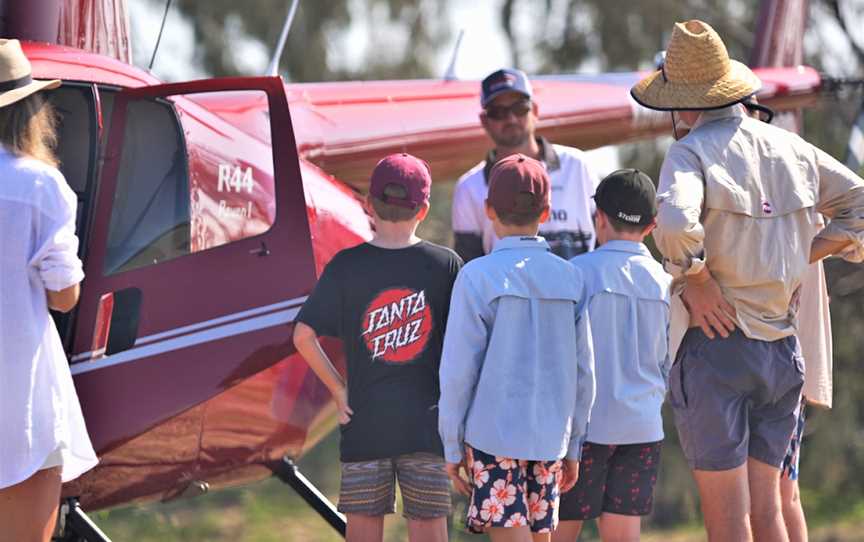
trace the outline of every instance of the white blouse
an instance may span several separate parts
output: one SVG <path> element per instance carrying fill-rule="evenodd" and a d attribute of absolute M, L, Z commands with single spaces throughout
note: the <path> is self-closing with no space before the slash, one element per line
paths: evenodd
<path fill-rule="evenodd" d="M 67 360 L 57 331 L 48 309 L 45 289 L 60 291 L 83 280 L 82 264 L 77 256 L 78 240 L 75 233 L 76 197 L 59 171 L 39 161 L 16 157 L 0 146 L 0 489 L 23 482 L 43 467 L 48 459 L 59 451 L 62 457 L 62 481 L 72 480 L 96 465 L 98 460 L 89 439 Z"/>

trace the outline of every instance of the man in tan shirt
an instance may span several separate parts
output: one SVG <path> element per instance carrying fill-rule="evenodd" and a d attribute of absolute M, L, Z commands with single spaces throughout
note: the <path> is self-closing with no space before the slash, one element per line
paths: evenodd
<path fill-rule="evenodd" d="M 857 262 L 864 258 L 864 182 L 834 159 L 792 133 L 750 118 L 741 103 L 760 89 L 760 81 L 745 65 L 730 60 L 719 35 L 701 20 L 675 24 L 664 66 L 632 87 L 633 98 L 648 108 L 671 111 L 673 122 L 691 127 L 689 134 L 671 145 L 662 168 L 658 193 L 658 225 L 654 236 L 667 268 L 681 288 L 679 317 L 689 321 L 670 376 L 670 396 L 681 443 L 699 488 L 708 536 L 712 540 L 788 540 L 780 512 L 779 471 L 796 423 L 805 371 L 796 334 L 796 314 L 801 282 L 809 263 L 838 252 Z M 818 214 L 830 220 L 822 229 Z"/>

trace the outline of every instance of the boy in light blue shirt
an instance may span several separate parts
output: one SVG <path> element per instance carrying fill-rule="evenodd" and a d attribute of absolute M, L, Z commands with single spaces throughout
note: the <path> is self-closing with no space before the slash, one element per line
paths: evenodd
<path fill-rule="evenodd" d="M 639 540 L 640 518 L 651 510 L 663 435 L 661 411 L 670 364 L 668 352 L 669 291 L 672 278 L 652 256 L 642 241 L 655 227 L 656 193 L 651 178 L 636 169 L 614 171 L 599 184 L 595 196 L 597 208 L 595 222 L 600 247 L 594 252 L 573 258 L 571 262 L 584 276 L 589 316 L 596 330 L 603 329 L 595 341 L 597 395 L 582 452 L 579 479 L 575 487 L 561 498 L 560 527 L 553 537 L 554 542 L 576 542 L 584 520 L 599 518 L 599 529 L 602 540 Z"/>
<path fill-rule="evenodd" d="M 559 491 L 565 491 L 574 485 L 588 418 L 594 395 L 593 357 L 582 275 L 572 265 L 552 253 L 545 240 L 537 235 L 539 225 L 550 213 L 550 183 L 543 163 L 516 153 L 499 161 L 491 171 L 486 211 L 499 238 L 491 253 L 471 261 L 458 274 L 453 290 L 440 368 L 439 430 L 444 448 L 447 471 L 458 491 L 471 497 L 466 522 L 471 532 L 487 532 L 493 540 L 547 541 L 558 522 Z M 470 482 L 460 476 L 459 469 L 464 468 Z"/>

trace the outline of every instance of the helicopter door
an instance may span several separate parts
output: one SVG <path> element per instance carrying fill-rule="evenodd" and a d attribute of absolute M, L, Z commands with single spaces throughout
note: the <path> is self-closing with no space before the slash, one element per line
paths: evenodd
<path fill-rule="evenodd" d="M 161 419 L 183 411 L 282 359 L 291 352 L 290 324 L 315 281 L 315 269 L 297 153 L 283 82 L 276 76 L 199 81 L 122 90 L 100 89 L 103 118 L 110 125 L 88 250 L 71 366 L 96 448 L 130 437 Z M 140 416 L 114 416 L 119 403 L 133 405 Z"/>

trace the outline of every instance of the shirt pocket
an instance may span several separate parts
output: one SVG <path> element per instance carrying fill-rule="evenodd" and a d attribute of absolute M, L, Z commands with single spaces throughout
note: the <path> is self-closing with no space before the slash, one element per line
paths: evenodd
<path fill-rule="evenodd" d="M 668 398 L 669 405 L 675 409 L 687 408 L 687 397 L 684 389 L 685 377 L 684 365 L 686 356 L 683 351 L 686 349 L 680 348 L 670 372 Z"/>

